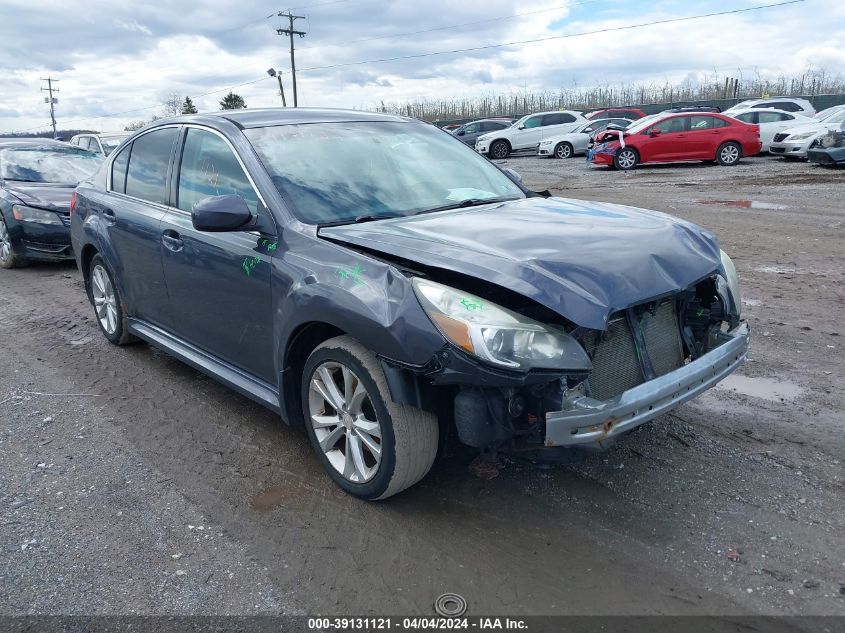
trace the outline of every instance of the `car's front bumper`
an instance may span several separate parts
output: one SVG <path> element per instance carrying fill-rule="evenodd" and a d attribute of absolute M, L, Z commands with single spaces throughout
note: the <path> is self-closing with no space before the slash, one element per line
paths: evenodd
<path fill-rule="evenodd" d="M 487 154 L 489 150 L 489 142 L 477 142 L 475 145 L 475 149 L 478 153 L 483 154 Z"/>
<path fill-rule="evenodd" d="M 74 255 L 72 250 L 69 226 L 62 224 L 48 225 L 16 221 L 13 223 L 9 223 L 8 227 L 13 249 L 23 257 L 30 260 L 61 261 L 73 259 Z"/>
<path fill-rule="evenodd" d="M 772 142 L 769 146 L 769 153 L 772 155 L 799 158 L 806 158 L 809 146 L 816 139 L 814 138 L 798 141 L 790 141 Z"/>
<path fill-rule="evenodd" d="M 743 323 L 732 331 L 722 334 L 723 343 L 701 357 L 674 371 L 630 389 L 616 397 L 606 401 L 600 401 L 584 396 L 574 396 L 566 400 L 564 410 L 546 413 L 545 447 L 591 445 L 601 447 L 617 436 L 629 431 L 667 412 L 713 386 L 732 372 L 745 361 L 749 342 L 749 327 Z"/>

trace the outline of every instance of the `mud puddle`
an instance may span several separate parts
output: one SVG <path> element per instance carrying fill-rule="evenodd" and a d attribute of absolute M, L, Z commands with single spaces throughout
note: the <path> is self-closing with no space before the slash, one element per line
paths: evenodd
<path fill-rule="evenodd" d="M 751 377 L 735 374 L 729 376 L 715 386 L 715 389 L 725 390 L 774 402 L 788 402 L 793 401 L 802 396 L 805 390 L 794 383 L 759 377 Z"/>
<path fill-rule="evenodd" d="M 706 205 L 720 205 L 737 208 L 764 210 L 784 210 L 789 209 L 787 205 L 766 202 L 753 200 L 729 200 L 707 199 L 699 199 L 694 202 Z"/>

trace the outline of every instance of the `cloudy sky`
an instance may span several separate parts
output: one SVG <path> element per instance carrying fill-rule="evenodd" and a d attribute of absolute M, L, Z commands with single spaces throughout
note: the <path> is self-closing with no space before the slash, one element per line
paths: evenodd
<path fill-rule="evenodd" d="M 621 31 L 392 61 L 371 61 L 565 35 L 775 3 L 783 0 L 297 0 L 302 4 L 291 9 L 308 18 L 296 24 L 309 35 L 296 41 L 300 106 L 359 107 L 431 97 L 457 97 L 535 89 L 692 79 L 714 74 L 798 75 L 810 68 L 845 74 L 845 1 L 815 0 L 750 12 Z M 161 113 L 162 103 L 171 92 L 191 96 L 200 110 L 217 110 L 220 98 L 232 87 L 252 107 L 280 105 L 277 83 L 264 72 L 271 66 L 284 71 L 285 88 L 290 100 L 288 41 L 274 32 L 281 22 L 274 14 L 289 7 L 267 0 L 203 0 L 144 3 L 116 0 L 2 0 L 0 8 L 0 132 L 48 128 L 50 114 L 40 91 L 42 77 L 59 78 L 58 127 L 84 127 L 107 131 L 120 130 L 128 122 Z"/>

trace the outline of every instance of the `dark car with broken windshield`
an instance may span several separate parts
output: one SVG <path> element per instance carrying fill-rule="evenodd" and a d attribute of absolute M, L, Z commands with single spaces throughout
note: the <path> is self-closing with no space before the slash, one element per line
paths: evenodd
<path fill-rule="evenodd" d="M 486 453 L 505 451 L 555 460 L 577 448 L 608 448 L 620 436 L 720 382 L 745 359 L 748 343 L 736 270 L 711 233 L 661 212 L 539 195 L 447 133 L 409 118 L 359 112 L 298 109 L 234 111 L 179 117 L 147 126 L 121 145 L 93 178 L 79 185 L 71 215 L 73 243 L 88 295 L 103 334 L 116 345 L 145 340 L 281 415 L 287 423 L 304 425 L 319 461 L 339 487 L 364 499 L 384 499 L 416 483 L 427 473 L 447 435 Z"/>
<path fill-rule="evenodd" d="M 14 268 L 35 260 L 51 261 L 73 259 L 70 241 L 70 222 L 69 211 L 72 192 L 79 181 L 88 177 L 98 169 L 102 158 L 90 152 L 65 143 L 48 139 L 0 139 L 0 268 Z"/>

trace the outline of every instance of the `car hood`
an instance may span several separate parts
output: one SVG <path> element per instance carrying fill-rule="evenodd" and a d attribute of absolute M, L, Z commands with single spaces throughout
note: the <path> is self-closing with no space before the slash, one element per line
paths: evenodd
<path fill-rule="evenodd" d="M 6 190 L 19 199 L 24 205 L 59 211 L 65 211 L 69 209 L 71 196 L 75 186 L 71 185 L 60 185 L 25 183 L 19 183 L 6 181 Z"/>
<path fill-rule="evenodd" d="M 782 132 L 790 135 L 808 132 L 822 132 L 828 129 L 836 129 L 836 124 L 827 125 L 823 122 L 816 122 L 814 123 L 808 123 L 787 128 Z"/>
<path fill-rule="evenodd" d="M 427 266 L 459 272 L 503 286 L 541 303 L 582 327 L 604 330 L 612 312 L 687 288 L 721 267 L 720 249 L 713 235 L 697 226 L 662 213 L 612 204 L 555 198 L 529 198 L 479 207 L 319 229 L 319 236 L 409 260 Z"/>

